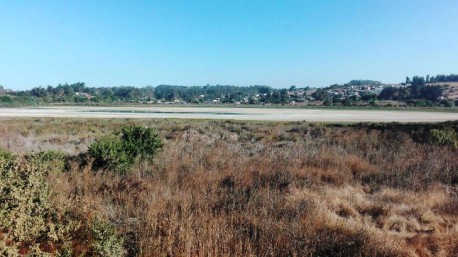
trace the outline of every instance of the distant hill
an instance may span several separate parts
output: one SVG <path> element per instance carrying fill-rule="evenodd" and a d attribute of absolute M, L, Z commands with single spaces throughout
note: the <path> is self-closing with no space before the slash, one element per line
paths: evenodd
<path fill-rule="evenodd" d="M 369 80 L 352 80 L 345 85 L 354 85 L 358 86 L 363 85 L 379 85 L 383 84 L 379 81 Z"/>

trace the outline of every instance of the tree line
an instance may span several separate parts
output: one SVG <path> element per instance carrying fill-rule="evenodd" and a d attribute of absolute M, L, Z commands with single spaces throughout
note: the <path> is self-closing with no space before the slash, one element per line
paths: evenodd
<path fill-rule="evenodd" d="M 443 75 L 437 74 L 439 75 L 433 76 L 428 75 L 425 77 L 419 76 L 415 76 L 411 79 L 408 75 L 406 78 L 405 83 L 408 84 L 419 84 L 432 83 L 451 82 L 458 82 L 458 76 L 457 74 Z"/>
<path fill-rule="evenodd" d="M 60 84 L 56 86 L 36 87 L 29 90 L 11 91 L 7 93 L 1 87 L 0 102 L 12 104 L 14 102 L 25 105 L 56 103 L 111 103 L 142 102 L 146 103 L 153 102 L 169 102 L 206 103 L 234 103 L 241 102 L 253 104 L 263 103 L 284 104 L 289 103 L 289 94 L 287 89 L 274 89 L 271 87 L 263 85 L 245 86 L 220 85 L 188 86 L 166 85 L 139 87 L 128 86 L 110 87 L 87 87 L 84 82 L 69 84 Z M 294 87 L 294 90 L 299 90 Z"/>
<path fill-rule="evenodd" d="M 415 99 L 422 99 L 435 102 L 440 101 L 443 94 L 444 89 L 442 86 L 428 85 L 427 84 L 435 83 L 450 82 L 458 82 L 458 75 L 454 74 L 448 75 L 442 75 L 432 76 L 428 75 L 425 77 L 416 75 L 411 78 L 407 76 L 404 85 L 406 87 L 385 87 L 382 91 L 378 96 L 378 99 L 383 100 L 402 100 L 407 101 Z"/>
<path fill-rule="evenodd" d="M 433 83 L 458 82 L 458 74 L 449 74 L 451 75 L 421 76 L 406 77 L 405 82 L 392 86 L 385 85 L 378 81 L 370 80 L 354 80 L 342 85 L 334 85 L 316 90 L 312 95 L 307 95 L 308 87 L 300 88 L 293 86 L 289 88 L 277 89 L 264 85 L 242 86 L 222 85 L 189 86 L 169 85 L 163 84 L 155 87 L 151 86 L 139 87 L 129 86 L 107 87 L 89 87 L 83 82 L 60 84 L 56 86 L 36 87 L 30 90 L 10 91 L 0 86 L 0 105 L 33 105 L 57 103 L 98 104 L 137 103 L 165 103 L 170 102 L 202 104 L 219 103 L 223 104 L 232 103 L 259 104 L 287 104 L 293 102 L 300 103 L 309 100 L 323 101 L 327 104 L 340 103 L 346 105 L 353 105 L 357 102 L 373 103 L 377 100 L 390 100 L 401 101 L 424 100 L 434 102 L 441 102 L 444 88 Z M 376 92 L 373 88 L 383 88 Z M 347 92 L 341 93 L 344 87 Z"/>

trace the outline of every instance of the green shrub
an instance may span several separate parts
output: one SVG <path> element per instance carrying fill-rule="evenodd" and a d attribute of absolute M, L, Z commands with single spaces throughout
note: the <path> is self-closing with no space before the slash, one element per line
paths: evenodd
<path fill-rule="evenodd" d="M 55 171 L 61 171 L 63 164 L 61 160 L 64 154 L 59 152 L 42 152 L 29 156 L 24 160 L 14 158 L 6 159 L 0 159 L 0 256 L 73 256 L 76 248 L 76 255 L 88 253 L 92 256 L 124 256 L 123 241 L 117 234 L 116 229 L 109 224 L 97 218 L 91 219 L 75 219 L 75 216 L 66 210 L 61 210 L 54 207 L 50 199 L 51 192 L 47 182 L 47 173 L 54 170 L 49 169 L 53 162 L 56 164 Z M 78 247 L 73 249 L 74 242 Z"/>
<path fill-rule="evenodd" d="M 415 101 L 414 102 L 414 106 L 417 107 L 424 107 L 428 106 L 428 105 L 427 101 L 421 100 L 417 100 Z"/>
<path fill-rule="evenodd" d="M 96 168 L 107 168 L 122 173 L 127 172 L 132 166 L 140 161 L 151 161 L 154 156 L 163 146 L 163 144 L 156 131 L 150 128 L 145 128 L 138 126 L 127 126 L 122 128 L 113 135 L 102 137 L 89 146 L 89 155 L 94 158 L 93 167 Z"/>
<path fill-rule="evenodd" d="M 108 223 L 96 218 L 93 222 L 91 230 L 94 241 L 92 246 L 94 250 L 97 254 L 97 256 L 106 257 L 117 257 L 125 255 L 125 251 L 123 247 L 123 239 L 117 235 L 116 229 Z"/>
<path fill-rule="evenodd" d="M 120 133 L 121 139 L 123 143 L 124 148 L 129 155 L 141 161 L 151 161 L 153 157 L 157 152 L 157 151 L 163 147 L 163 144 L 158 135 L 157 132 L 150 128 L 146 128 L 138 126 L 126 126 L 121 129 Z"/>
<path fill-rule="evenodd" d="M 51 205 L 49 201 L 50 192 L 45 177 L 45 172 L 33 165 L 20 165 L 18 161 L 14 160 L 0 160 L 0 229 L 3 233 L 3 237 L 0 240 L 0 256 L 17 256 L 19 252 L 24 252 L 31 256 L 47 256 L 50 254 L 41 251 L 39 246 L 48 245 L 53 245 L 57 247 L 52 252 L 58 254 L 59 246 L 63 246 L 68 237 L 79 227 L 79 223 L 71 221 L 66 215 L 59 214 Z"/>
<path fill-rule="evenodd" d="M 441 106 L 448 107 L 454 107 L 454 105 L 455 105 L 453 100 L 442 100 L 440 103 Z"/>
<path fill-rule="evenodd" d="M 458 148 L 458 135 L 456 131 L 452 128 L 446 128 L 444 129 L 432 129 L 431 132 L 431 138 L 433 143 L 437 143 L 443 145 L 448 145 L 453 147 Z"/>
<path fill-rule="evenodd" d="M 110 135 L 111 136 L 106 136 L 96 140 L 94 143 L 89 146 L 89 151 L 90 156 L 94 158 L 93 167 L 97 169 L 100 168 L 105 168 L 113 170 L 119 172 L 124 172 L 128 170 L 134 163 L 134 159 L 128 155 L 124 148 L 122 140 L 116 136 Z"/>
<path fill-rule="evenodd" d="M 0 149 L 0 161 L 4 161 L 11 160 L 14 158 L 14 154 L 8 151 L 1 148 Z"/>
<path fill-rule="evenodd" d="M 31 164 L 35 165 L 39 167 L 47 173 L 59 173 L 63 172 L 67 170 L 69 165 L 67 157 L 65 153 L 58 151 L 41 151 L 27 156 L 27 158 Z"/>
<path fill-rule="evenodd" d="M 12 98 L 9 96 L 0 96 L 0 106 L 12 106 L 14 102 L 13 103 L 13 98 Z"/>

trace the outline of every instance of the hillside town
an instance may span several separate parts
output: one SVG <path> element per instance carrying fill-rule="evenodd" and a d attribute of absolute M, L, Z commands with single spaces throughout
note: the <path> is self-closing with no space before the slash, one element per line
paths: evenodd
<path fill-rule="evenodd" d="M 335 84 L 325 88 L 311 87 L 298 87 L 294 85 L 287 88 L 279 89 L 263 85 L 245 86 L 219 85 L 191 86 L 165 85 L 138 87 L 129 86 L 109 87 L 88 87 L 82 82 L 71 84 L 59 84 L 58 86 L 36 87 L 30 90 L 23 90 L 13 91 L 0 85 L 0 106 L 36 105 L 49 104 L 120 104 L 124 103 L 137 104 L 164 104 L 168 105 L 193 104 L 220 105 L 224 104 L 243 105 L 278 105 L 317 106 L 322 105 L 329 106 L 334 105 L 339 106 L 368 105 L 425 106 L 441 106 L 450 107 L 458 105 L 458 84 L 454 74 L 448 76 L 424 77 L 414 76 L 412 80 L 407 76 L 406 82 L 386 84 L 371 80 L 353 80 L 345 84 Z"/>

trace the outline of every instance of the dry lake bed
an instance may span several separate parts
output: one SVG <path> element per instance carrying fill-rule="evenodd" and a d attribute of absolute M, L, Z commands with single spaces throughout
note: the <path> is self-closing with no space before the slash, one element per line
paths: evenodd
<path fill-rule="evenodd" d="M 458 113 L 417 111 L 365 110 L 312 109 L 262 108 L 236 108 L 214 107 L 165 107 L 161 106 L 147 107 L 78 107 L 71 107 L 0 108 L 0 118 L 39 117 L 72 118 L 169 118 L 196 119 L 218 119 L 251 120 L 286 121 L 332 122 L 437 122 L 454 120 L 458 120 Z"/>

